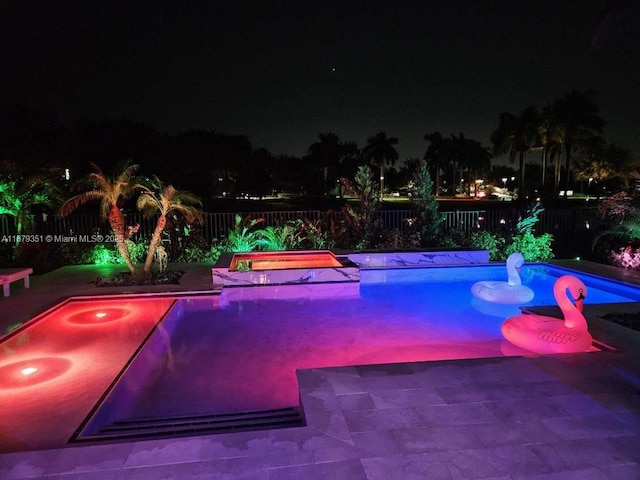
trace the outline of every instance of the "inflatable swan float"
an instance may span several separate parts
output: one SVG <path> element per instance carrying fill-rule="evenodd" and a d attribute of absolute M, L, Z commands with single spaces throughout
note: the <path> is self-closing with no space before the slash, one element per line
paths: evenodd
<path fill-rule="evenodd" d="M 524 263 L 524 257 L 518 252 L 512 254 L 507 258 L 506 265 L 508 277 L 508 282 L 500 281 L 481 281 L 476 283 L 471 287 L 471 291 L 474 296 L 479 299 L 494 303 L 509 304 L 522 304 L 530 302 L 534 297 L 534 292 L 528 287 L 522 285 L 518 270 Z"/>
<path fill-rule="evenodd" d="M 556 301 L 564 316 L 563 320 L 557 318 L 533 314 L 523 314 L 509 318 L 501 325 L 501 331 L 505 339 L 519 347 L 539 354 L 582 352 L 588 350 L 592 344 L 592 338 L 588 331 L 587 323 L 581 312 L 584 299 L 587 293 L 585 285 L 577 278 L 569 275 L 561 276 L 555 283 L 553 290 Z M 575 301 L 575 306 L 569 296 Z"/>

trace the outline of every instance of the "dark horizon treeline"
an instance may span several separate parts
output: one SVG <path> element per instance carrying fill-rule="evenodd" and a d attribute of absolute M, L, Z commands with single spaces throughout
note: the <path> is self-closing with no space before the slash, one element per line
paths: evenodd
<path fill-rule="evenodd" d="M 276 155 L 261 147 L 254 147 L 246 135 L 232 135 L 201 129 L 192 129 L 174 134 L 162 133 L 145 124 L 127 119 L 92 120 L 80 119 L 70 126 L 61 124 L 55 115 L 16 104 L 0 106 L 0 174 L 24 175 L 33 172 L 47 171 L 62 177 L 67 168 L 70 173 L 69 185 L 92 171 L 91 163 L 95 163 L 108 175 L 115 173 L 124 160 L 141 165 L 140 174 L 154 175 L 179 189 L 191 191 L 204 199 L 221 195 L 238 196 L 242 195 L 263 196 L 278 192 L 314 196 L 327 194 L 332 191 L 343 191 L 339 178 L 352 178 L 359 165 L 374 162 L 353 143 L 341 141 L 336 134 L 320 134 L 318 139 L 310 145 L 308 154 L 303 157 Z M 401 172 L 388 172 L 388 186 L 392 188 L 405 184 L 410 179 L 410 172 L 404 172 L 404 178 Z"/>
<path fill-rule="evenodd" d="M 540 111 L 531 105 L 518 114 L 502 113 L 496 123 L 489 148 L 461 133 L 444 136 L 439 131 L 424 133 L 425 146 L 422 158 L 407 158 L 394 167 L 399 158 L 394 147 L 400 140 L 383 132 L 373 132 L 363 147 L 340 138 L 336 132 L 319 133 L 316 139 L 311 139 L 307 154 L 302 157 L 274 154 L 263 148 L 254 146 L 246 135 L 231 135 L 203 129 L 192 129 L 174 134 L 160 133 L 150 126 L 128 119 L 91 120 L 81 119 L 70 125 L 63 125 L 55 115 L 17 104 L 0 105 L 0 174 L 18 176 L 47 170 L 61 178 L 67 168 L 71 176 L 67 186 L 91 171 L 91 163 L 95 163 L 108 175 L 115 172 L 124 161 L 140 164 L 142 175 L 155 175 L 165 182 L 198 195 L 204 200 L 219 196 L 262 196 L 282 192 L 311 196 L 343 194 L 341 178 L 352 179 L 359 165 L 369 165 L 384 178 L 385 191 L 399 190 L 410 181 L 421 159 L 428 161 L 437 194 L 450 196 L 467 191 L 474 179 L 484 178 L 501 187 L 507 177 L 510 188 L 518 187 L 526 193 L 545 192 L 556 194 L 561 189 L 575 187 L 577 182 L 593 181 L 602 192 L 608 182 L 623 184 L 628 173 L 637 166 L 635 160 L 627 149 L 608 143 L 600 136 L 605 122 L 599 117 L 593 91 L 581 92 L 571 91 Z M 506 155 L 516 168 L 491 163 L 498 155 Z"/>

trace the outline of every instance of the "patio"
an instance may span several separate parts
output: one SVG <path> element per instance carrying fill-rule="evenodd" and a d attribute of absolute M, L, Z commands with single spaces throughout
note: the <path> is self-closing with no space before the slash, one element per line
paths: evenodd
<path fill-rule="evenodd" d="M 515 357 L 312 369 L 297 372 L 308 426 L 285 429 L 109 444 L 76 445 L 61 449 L 0 454 L 0 478 L 103 479 L 211 478 L 294 479 L 484 478 L 489 479 L 636 479 L 640 474 L 640 356 L 640 333 L 598 318 L 614 307 L 616 312 L 640 310 L 638 303 L 621 306 L 588 306 L 585 310 L 594 338 L 616 347 L 616 351 L 552 356 Z M 123 269 L 111 267 L 69 267 L 32 278 L 30 290 L 14 283 L 11 297 L 0 298 L 2 330 L 33 317 L 68 296 L 132 292 L 211 291 L 211 265 L 170 265 L 185 272 L 180 285 L 96 288 L 91 281 Z M 639 274 L 587 262 L 561 261 L 553 263 L 640 284 Z"/>

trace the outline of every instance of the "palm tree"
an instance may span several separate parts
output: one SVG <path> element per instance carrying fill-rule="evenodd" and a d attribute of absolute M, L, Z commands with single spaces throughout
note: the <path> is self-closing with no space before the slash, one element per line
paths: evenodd
<path fill-rule="evenodd" d="M 598 114 L 599 109 L 594 102 L 595 91 L 591 90 L 581 92 L 573 90 L 555 101 L 552 107 L 555 123 L 561 126 L 564 138 L 565 154 L 565 195 L 566 197 L 569 186 L 571 163 L 571 158 L 574 148 L 579 147 L 595 135 L 601 133 L 605 122 Z"/>
<path fill-rule="evenodd" d="M 493 145 L 493 153 L 497 155 L 508 153 L 510 162 L 513 163 L 517 155 L 519 159 L 520 177 L 520 189 L 522 194 L 524 186 L 526 155 L 537 143 L 537 128 L 539 116 L 535 107 L 531 106 L 521 112 L 519 116 L 515 116 L 505 112 L 500 115 L 500 122 L 498 127 L 491 136 L 491 141 Z"/>
<path fill-rule="evenodd" d="M 16 233 L 16 245 L 20 243 L 21 234 L 33 227 L 34 221 L 32 214 L 32 207 L 41 206 L 53 209 L 62 202 L 62 195 L 55 183 L 46 174 L 34 174 L 15 179 L 12 175 L 0 176 L 0 215 L 8 215 L 14 218 Z"/>
<path fill-rule="evenodd" d="M 490 170 L 490 163 L 492 156 L 488 148 L 482 146 L 480 142 L 472 139 L 465 138 L 462 132 L 458 137 L 452 136 L 452 140 L 455 147 L 459 152 L 461 171 L 461 175 L 463 169 L 475 178 L 481 177 Z"/>
<path fill-rule="evenodd" d="M 130 233 L 121 210 L 122 203 L 130 196 L 133 191 L 134 186 L 132 178 L 139 165 L 131 165 L 125 163 L 120 173 L 113 177 L 107 177 L 98 166 L 92 163 L 95 172 L 89 174 L 73 187 L 76 189 L 84 187 L 88 190 L 67 200 L 60 208 L 61 217 L 67 216 L 80 206 L 90 201 L 99 200 L 101 205 L 100 211 L 101 217 L 107 219 L 113 231 L 118 251 L 132 274 L 136 270 L 130 258 L 126 243 Z"/>
<path fill-rule="evenodd" d="M 384 131 L 380 131 L 376 135 L 371 137 L 367 140 L 367 144 L 363 149 L 363 158 L 380 169 L 380 198 L 383 198 L 384 192 L 384 172 L 385 164 L 393 166 L 399 157 L 398 153 L 393 146 L 399 143 L 398 139 L 394 137 L 388 137 Z"/>
<path fill-rule="evenodd" d="M 440 176 L 441 166 L 446 160 L 445 145 L 445 141 L 440 132 L 436 131 L 432 133 L 424 135 L 424 139 L 430 143 L 424 155 L 424 160 L 430 164 L 430 173 L 435 179 L 435 196 L 440 197 Z"/>
<path fill-rule="evenodd" d="M 142 211 L 147 215 L 159 214 L 154 231 L 152 235 L 143 268 L 143 278 L 150 278 L 150 270 L 154 255 L 161 241 L 161 236 L 167 222 L 167 216 L 171 213 L 183 214 L 189 224 L 196 220 L 202 221 L 202 213 L 200 209 L 203 206 L 201 200 L 196 196 L 188 192 L 177 191 L 172 185 L 163 186 L 159 179 L 155 178 L 151 184 L 158 192 L 145 188 L 137 200 L 137 208 Z M 135 275 L 140 275 L 137 271 Z"/>
<path fill-rule="evenodd" d="M 330 173 L 334 174 L 341 160 L 342 154 L 342 145 L 338 136 L 332 133 L 326 134 L 319 134 L 319 140 L 308 147 L 309 158 L 317 165 L 321 166 L 323 178 L 323 192 L 326 196 L 333 186 L 334 180 Z"/>
<path fill-rule="evenodd" d="M 559 184 L 559 163 L 560 153 L 564 140 L 564 130 L 561 125 L 555 122 L 553 113 L 550 108 L 545 108 L 541 115 L 537 130 L 538 132 L 539 147 L 542 152 L 542 187 L 545 188 L 547 174 L 546 171 L 551 160 L 556 159 L 555 163 L 556 167 L 554 173 L 554 187 L 557 191 Z"/>
<path fill-rule="evenodd" d="M 352 176 L 354 167 L 350 164 L 352 159 L 356 159 L 358 151 L 357 146 L 351 142 L 342 142 L 338 136 L 332 133 L 326 134 L 319 134 L 319 140 L 308 147 L 308 158 L 314 162 L 315 166 L 320 165 L 322 169 L 323 183 L 323 194 L 328 195 L 336 183 L 339 190 L 339 194 L 342 198 L 342 184 L 339 180 L 339 177 Z"/>

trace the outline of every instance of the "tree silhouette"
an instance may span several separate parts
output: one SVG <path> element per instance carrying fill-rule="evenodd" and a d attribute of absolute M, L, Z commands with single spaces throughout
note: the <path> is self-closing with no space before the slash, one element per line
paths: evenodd
<path fill-rule="evenodd" d="M 555 123 L 559 125 L 563 132 L 565 151 L 565 197 L 569 187 L 571 164 L 571 156 L 574 150 L 585 144 L 589 138 L 601 133 L 605 122 L 598 114 L 599 110 L 594 101 L 595 91 L 591 90 L 581 92 L 576 90 L 572 90 L 554 101 L 552 108 Z"/>
<path fill-rule="evenodd" d="M 314 166 L 321 166 L 323 185 L 323 194 L 328 195 L 335 185 L 337 180 L 342 176 L 348 176 L 352 173 L 353 167 L 349 165 L 349 161 L 357 155 L 357 147 L 352 142 L 342 142 L 338 136 L 332 133 L 318 135 L 319 140 L 308 147 L 308 158 Z M 339 187 L 341 196 L 343 190 Z"/>
<path fill-rule="evenodd" d="M 541 173 L 542 187 L 544 188 L 546 184 L 547 168 L 550 162 L 554 159 L 554 190 L 558 191 L 560 168 L 560 157 L 564 139 L 564 132 L 562 126 L 557 123 L 552 110 L 549 108 L 545 108 L 540 117 L 537 129 L 539 148 L 542 153 L 542 175 Z"/>
<path fill-rule="evenodd" d="M 520 178 L 520 185 L 521 195 L 525 191 L 525 173 L 526 155 L 533 147 L 537 145 L 537 129 L 539 122 L 539 116 L 535 107 L 531 106 L 521 112 L 519 116 L 515 116 L 509 113 L 503 112 L 500 116 L 499 127 L 491 134 L 491 141 L 493 145 L 493 154 L 498 155 L 508 153 L 510 162 L 514 163 L 516 156 L 519 160 Z"/>
<path fill-rule="evenodd" d="M 435 178 L 435 196 L 440 197 L 440 179 L 441 165 L 447 161 L 447 157 L 445 140 L 439 131 L 432 132 L 434 133 L 424 135 L 424 139 L 430 142 L 429 146 L 423 157 L 425 161 L 427 161 L 430 167 L 430 175 Z"/>
<path fill-rule="evenodd" d="M 580 150 L 574 161 L 575 176 L 577 180 L 585 181 L 589 181 L 589 188 L 592 182 L 599 184 L 605 180 L 617 177 L 626 183 L 637 166 L 637 162 L 634 161 L 630 151 L 615 144 L 608 144 L 602 137 L 596 136 L 586 142 Z M 598 188 L 598 198 L 602 189 Z"/>
<path fill-rule="evenodd" d="M 394 137 L 388 137 L 384 131 L 380 131 L 374 136 L 367 139 L 367 144 L 363 149 L 363 158 L 380 169 L 380 197 L 382 200 L 384 193 L 384 172 L 385 164 L 393 166 L 399 157 L 393 145 L 397 145 L 399 141 Z"/>

